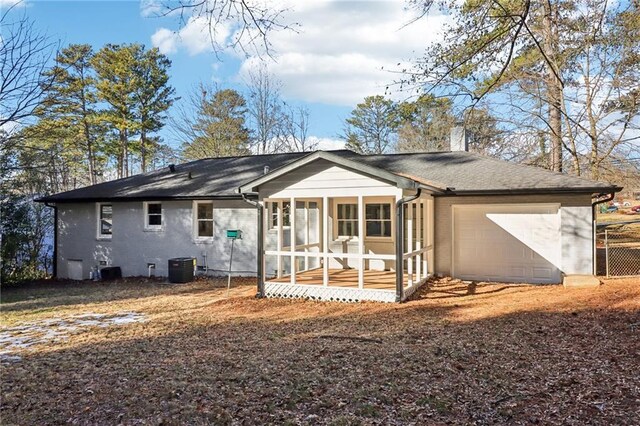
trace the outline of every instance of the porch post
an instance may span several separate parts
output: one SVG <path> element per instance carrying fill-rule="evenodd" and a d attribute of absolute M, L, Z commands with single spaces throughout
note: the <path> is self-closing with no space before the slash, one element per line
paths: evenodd
<path fill-rule="evenodd" d="M 404 238 L 403 233 L 403 223 L 404 219 L 403 210 L 403 200 L 399 197 L 397 197 L 396 206 L 396 229 L 395 252 L 396 258 L 395 262 L 396 276 L 396 301 L 401 302 L 403 298 L 403 242 Z"/>
<path fill-rule="evenodd" d="M 363 257 L 364 253 L 364 247 L 365 227 L 364 222 L 365 218 L 364 209 L 363 196 L 358 194 L 358 251 L 359 255 L 358 262 L 358 285 L 359 289 L 364 289 L 364 261 Z"/>
<path fill-rule="evenodd" d="M 412 252 L 414 247 L 413 240 L 413 208 L 416 203 L 412 202 L 407 204 L 408 213 L 407 224 L 407 252 Z M 411 286 L 413 285 L 413 257 L 409 257 L 407 260 L 408 285 Z"/>
<path fill-rule="evenodd" d="M 245 194 L 241 194 L 244 201 L 256 207 L 257 209 L 257 251 L 256 255 L 257 259 L 257 297 L 261 298 L 265 296 L 264 282 L 265 278 L 264 244 L 265 216 L 264 212 L 265 206 L 264 202 L 260 203 L 259 196 L 257 200 L 251 200 L 247 198 Z"/>
<path fill-rule="evenodd" d="M 416 225 L 416 237 L 415 250 L 420 250 L 422 247 L 420 241 L 421 241 L 422 221 L 422 216 L 421 212 L 422 204 L 422 199 L 418 199 L 416 206 L 416 219 L 415 217 Z M 422 254 L 419 253 L 416 257 L 416 281 L 419 283 L 422 279 Z"/>
<path fill-rule="evenodd" d="M 425 202 L 425 211 L 427 222 L 425 225 L 424 238 L 426 247 L 432 246 L 425 254 L 424 264 L 425 276 L 435 272 L 435 253 L 434 224 L 435 206 L 435 202 L 432 197 Z"/>
<path fill-rule="evenodd" d="M 257 253 L 257 275 L 258 297 L 264 297 L 265 292 L 264 287 L 265 275 L 264 271 L 265 267 L 264 246 L 265 221 L 264 214 L 264 206 L 259 202 L 256 202 L 257 210 L 257 218 L 258 222 L 257 224 L 258 230 Z"/>
<path fill-rule="evenodd" d="M 277 206 L 277 252 L 278 250 L 277 259 L 277 278 L 281 278 L 283 265 L 282 264 L 282 260 L 283 238 L 283 205 L 282 201 L 278 201 L 278 202 L 271 204 Z"/>
<path fill-rule="evenodd" d="M 307 271 L 309 270 L 309 259 L 308 255 L 309 249 L 308 247 L 309 243 L 309 232 L 310 228 L 309 219 L 309 201 L 305 201 L 303 206 L 304 218 L 304 243 L 305 247 L 304 252 L 305 250 L 304 265 L 304 270 Z"/>
<path fill-rule="evenodd" d="M 328 212 L 329 206 L 328 197 L 324 195 L 323 200 L 323 206 L 322 210 L 323 220 L 323 253 L 324 257 L 323 268 L 323 286 L 328 286 L 329 280 L 329 261 L 328 252 L 329 254 L 328 245 Z"/>
<path fill-rule="evenodd" d="M 296 284 L 296 267 L 295 256 L 296 246 L 295 242 L 296 238 L 296 219 L 295 198 L 291 196 L 290 201 L 290 213 L 289 211 L 290 219 L 290 250 L 291 254 L 290 269 L 290 284 Z"/>
<path fill-rule="evenodd" d="M 429 213 L 429 199 L 424 200 L 424 216 L 422 219 L 423 224 L 422 229 L 422 239 L 424 247 L 429 247 L 429 224 L 433 219 Z M 429 249 L 427 249 L 422 259 L 422 268 L 424 271 L 425 279 L 429 274 L 429 256 Z"/>
<path fill-rule="evenodd" d="M 411 203 L 420 197 L 422 189 L 418 188 L 415 195 L 409 196 L 405 198 L 401 198 L 401 195 L 396 196 L 396 239 L 395 243 L 396 255 L 396 301 L 401 302 L 404 298 L 403 253 L 403 244 L 404 240 L 403 229 L 404 215 L 403 208 L 404 204 Z"/>

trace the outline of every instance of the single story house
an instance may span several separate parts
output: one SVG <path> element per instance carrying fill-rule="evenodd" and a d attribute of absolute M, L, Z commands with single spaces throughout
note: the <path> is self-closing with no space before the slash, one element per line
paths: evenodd
<path fill-rule="evenodd" d="M 88 279 L 92 269 L 101 265 L 119 266 L 124 276 L 144 276 L 152 269 L 158 275 L 167 276 L 167 259 L 177 257 L 194 257 L 200 270 L 223 275 L 229 266 L 230 242 L 225 236 L 228 229 L 241 229 L 243 238 L 235 243 L 233 269 L 235 274 L 257 276 L 260 297 L 303 297 L 321 300 L 357 300 L 402 301 L 411 295 L 432 273 L 470 280 L 537 283 L 560 283 L 564 274 L 593 274 L 594 262 L 592 197 L 618 192 L 620 187 L 469 153 L 464 142 L 458 151 L 380 155 L 362 155 L 346 150 L 204 159 L 41 198 L 56 211 L 55 272 L 59 278 Z"/>

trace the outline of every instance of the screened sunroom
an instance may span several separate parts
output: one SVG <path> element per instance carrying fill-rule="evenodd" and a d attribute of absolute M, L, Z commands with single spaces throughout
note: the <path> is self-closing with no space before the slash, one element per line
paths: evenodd
<path fill-rule="evenodd" d="M 432 271 L 433 259 L 433 199 L 429 192 L 412 180 L 338 158 L 326 153 L 316 153 L 315 158 L 304 158 L 281 170 L 274 171 L 240 189 L 256 196 L 262 213 L 259 240 L 261 264 L 259 293 L 266 297 L 298 297 L 322 300 L 355 301 L 368 300 L 392 302 L 405 300 L 423 283 Z"/>

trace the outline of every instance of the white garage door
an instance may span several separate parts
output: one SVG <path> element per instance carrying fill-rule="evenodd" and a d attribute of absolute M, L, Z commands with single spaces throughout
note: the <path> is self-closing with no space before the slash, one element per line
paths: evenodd
<path fill-rule="evenodd" d="M 527 204 L 525 205 L 469 205 L 453 207 L 453 275 L 459 279 L 506 282 L 557 283 L 561 281 L 561 226 L 559 205 L 541 204 Z"/>

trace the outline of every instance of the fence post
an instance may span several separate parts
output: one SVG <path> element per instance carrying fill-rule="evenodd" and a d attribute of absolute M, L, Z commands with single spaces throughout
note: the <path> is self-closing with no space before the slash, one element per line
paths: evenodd
<path fill-rule="evenodd" d="M 605 252 L 606 272 L 606 277 L 609 278 L 609 256 L 608 237 L 608 231 L 609 230 L 605 229 Z"/>

